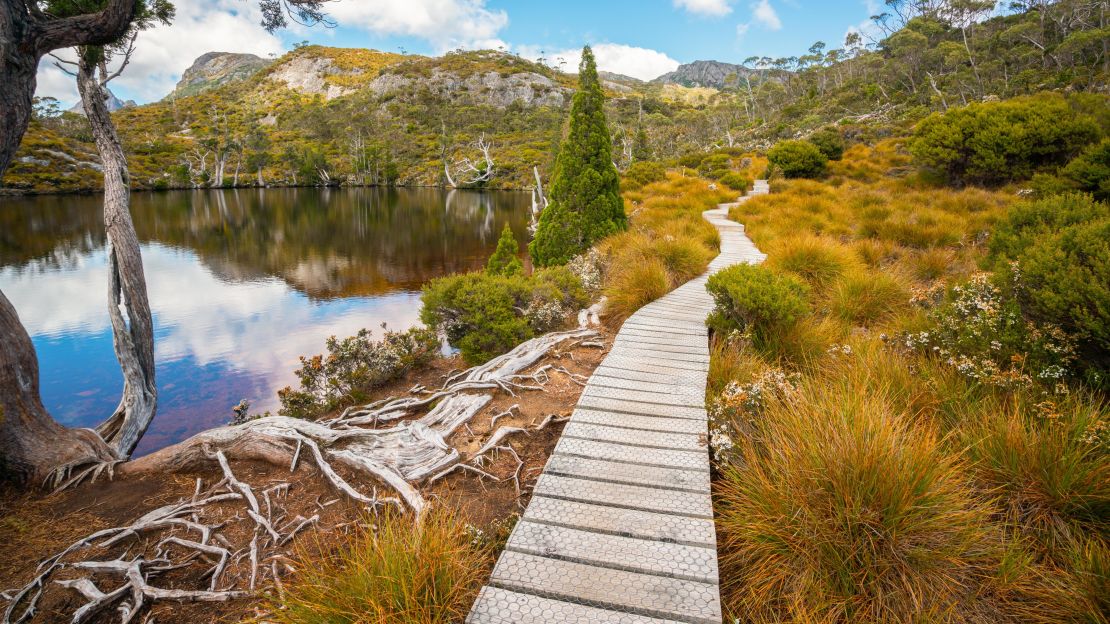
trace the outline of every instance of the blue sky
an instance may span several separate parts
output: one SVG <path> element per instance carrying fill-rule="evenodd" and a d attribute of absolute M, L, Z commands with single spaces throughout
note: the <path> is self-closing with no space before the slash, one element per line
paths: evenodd
<path fill-rule="evenodd" d="M 830 48 L 841 44 L 847 31 L 866 27 L 869 16 L 877 11 L 878 0 L 560 0 L 552 3 L 527 0 L 336 0 L 327 6 L 337 27 L 294 28 L 272 35 L 259 28 L 257 6 L 253 0 L 180 0 L 175 24 L 143 34 L 134 61 L 111 87 L 122 98 L 145 102 L 159 99 L 171 89 L 183 70 L 200 54 L 214 50 L 279 55 L 301 40 L 327 45 L 371 48 L 421 54 L 439 54 L 455 48 L 502 48 L 529 57 L 564 58 L 570 68 L 577 62 L 577 50 L 585 43 L 593 44 L 601 68 L 649 80 L 681 63 L 704 59 L 738 62 L 751 55 L 786 56 L 801 54 L 816 40 L 826 41 Z M 77 99 L 72 79 L 44 61 L 39 74 L 39 95 L 50 95 L 70 104 Z"/>

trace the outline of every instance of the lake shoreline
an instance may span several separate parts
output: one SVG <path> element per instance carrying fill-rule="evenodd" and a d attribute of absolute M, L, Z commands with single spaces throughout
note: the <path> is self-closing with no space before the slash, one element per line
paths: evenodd
<path fill-rule="evenodd" d="M 269 184 L 262 186 L 252 185 L 196 186 L 170 186 L 159 188 L 145 186 L 132 188 L 131 193 L 147 192 L 190 191 L 242 190 L 251 189 L 263 190 L 272 189 L 337 189 L 370 188 L 393 189 L 440 189 L 448 192 L 458 190 L 482 192 L 487 191 L 522 192 L 531 192 L 533 187 L 501 186 L 463 187 L 452 187 L 444 185 L 426 184 L 341 184 L 329 185 Z M 63 196 L 85 196 L 102 194 L 103 189 L 38 190 L 15 189 L 0 187 L 0 197 Z"/>

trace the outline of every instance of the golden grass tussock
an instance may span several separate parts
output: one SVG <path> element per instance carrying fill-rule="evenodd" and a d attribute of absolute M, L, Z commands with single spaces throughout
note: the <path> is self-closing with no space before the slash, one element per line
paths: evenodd
<path fill-rule="evenodd" d="M 725 608 L 743 621 L 836 622 L 1032 622 L 1075 621 L 1093 608 L 1075 592 L 1076 577 L 1055 575 L 1020 539 L 1011 539 L 992 521 L 996 511 L 989 494 L 974 483 L 967 459 L 913 406 L 920 403 L 912 376 L 898 379 L 887 373 L 885 355 L 862 367 L 856 359 L 872 357 L 881 350 L 828 357 L 783 400 L 769 402 L 754 422 L 755 432 L 736 438 L 736 459 L 724 467 L 715 487 L 722 585 Z"/>
<path fill-rule="evenodd" d="M 297 573 L 272 600 L 268 622 L 295 624 L 432 624 L 462 621 L 488 573 L 492 558 L 490 550 L 473 540 L 462 521 L 444 511 L 433 511 L 418 524 L 409 516 L 392 513 L 366 519 L 367 525 L 336 543 L 319 535 L 315 543 L 302 547 L 294 562 Z"/>
<path fill-rule="evenodd" d="M 718 231 L 701 216 L 703 212 L 733 198 L 733 193 L 724 189 L 712 187 L 710 182 L 695 176 L 687 176 L 673 171 L 667 173 L 666 179 L 623 193 L 630 224 L 628 231 L 607 238 L 597 246 L 606 259 L 604 291 L 607 297 L 606 314 L 616 320 L 622 320 L 643 306 L 705 271 L 710 260 L 717 255 L 720 242 Z"/>
<path fill-rule="evenodd" d="M 939 188 L 913 173 L 902 139 L 850 147 L 824 180 L 774 180 L 771 195 L 753 198 L 730 211 L 768 256 L 767 267 L 806 280 L 811 314 L 770 331 L 712 345 L 709 414 L 727 413 L 725 432 L 710 429 L 719 476 L 714 480 L 723 597 L 726 613 L 742 622 L 1084 622 L 1110 624 L 1110 407 L 1079 380 L 1025 379 L 1009 386 L 967 375 L 975 351 L 942 354 L 913 345 L 909 338 L 944 329 L 936 314 L 938 301 L 983 265 L 992 228 L 1017 201 L 1011 189 Z M 759 402 L 771 367 L 795 380 L 785 398 Z M 968 325 L 967 340 L 982 338 L 992 328 Z"/>

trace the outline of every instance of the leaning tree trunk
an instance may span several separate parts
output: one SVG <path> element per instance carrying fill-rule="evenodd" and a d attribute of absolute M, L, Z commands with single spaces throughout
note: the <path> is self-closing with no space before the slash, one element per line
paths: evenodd
<path fill-rule="evenodd" d="M 117 458 L 112 450 L 94 433 L 87 429 L 71 429 L 61 426 L 50 417 L 40 399 L 38 365 L 32 341 L 22 325 L 14 308 L 0 291 L 0 370 L 0 465 L 0 476 L 23 484 L 39 484 L 56 468 L 69 465 L 111 461 Z"/>
<path fill-rule="evenodd" d="M 123 458 L 129 457 L 154 417 L 157 399 L 153 345 L 153 326 L 139 244 L 129 210 L 129 173 L 124 153 L 106 105 L 106 95 L 96 75 L 96 67 L 89 64 L 83 57 L 80 63 L 77 80 L 84 108 L 102 161 L 104 178 L 104 223 L 108 243 L 109 277 L 109 311 L 112 325 L 114 346 L 124 377 L 123 396 L 114 413 L 97 428 L 97 433 Z"/>
<path fill-rule="evenodd" d="M 15 42 L 15 31 L 24 26 L 17 20 L 18 16 L 10 14 L 6 11 L 0 9 L 0 85 L 4 85 L 0 90 L 0 179 L 14 157 L 31 118 L 33 96 L 36 85 L 36 75 L 39 57 L 19 49 Z"/>

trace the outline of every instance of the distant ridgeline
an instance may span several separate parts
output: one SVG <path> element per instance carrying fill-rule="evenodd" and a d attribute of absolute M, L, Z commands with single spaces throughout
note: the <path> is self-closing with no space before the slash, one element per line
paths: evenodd
<path fill-rule="evenodd" d="M 120 108 L 114 115 L 130 158 L 133 183 L 137 188 L 344 184 L 445 185 L 445 164 L 456 184 L 520 189 L 531 185 L 533 165 L 546 175 L 555 155 L 575 79 L 547 62 L 532 62 L 501 51 L 469 51 L 431 57 L 303 45 L 274 61 L 247 54 L 211 52 L 195 60 L 172 93 L 158 103 Z M 873 45 L 852 34 L 838 49 L 818 41 L 803 55 L 787 58 L 752 57 L 736 64 L 699 60 L 649 82 L 602 72 L 617 164 L 622 169 L 636 159 L 666 160 L 723 147 L 762 150 L 778 139 L 803 136 L 831 123 L 840 123 L 849 139 L 867 139 L 901 132 L 931 111 L 1044 90 L 1108 91 L 1110 26 L 1089 1 L 1018 2 L 1012 12 L 985 20 L 954 2 L 928 3 L 928 14 L 906 9 L 878 21 L 885 38 Z M 49 192 L 94 189 L 101 185 L 96 151 L 84 119 L 45 99 L 3 184 L 9 191 Z"/>

